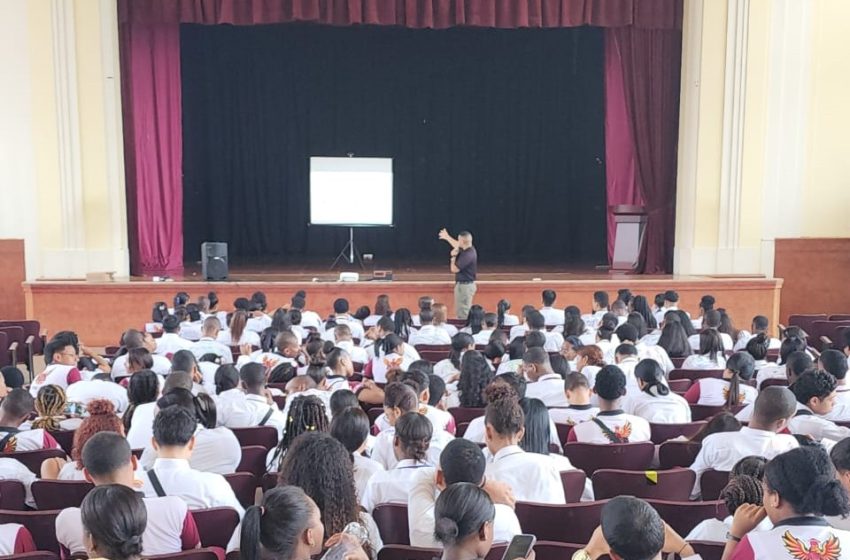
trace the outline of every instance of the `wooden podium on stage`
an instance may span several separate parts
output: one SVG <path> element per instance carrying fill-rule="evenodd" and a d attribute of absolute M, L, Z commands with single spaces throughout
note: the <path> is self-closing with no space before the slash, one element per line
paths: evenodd
<path fill-rule="evenodd" d="M 637 272 L 640 264 L 644 242 L 644 236 L 647 220 L 647 215 L 643 206 L 627 205 L 614 205 L 609 208 L 614 216 L 615 224 L 615 235 L 611 271 L 615 273 L 630 273 Z"/>

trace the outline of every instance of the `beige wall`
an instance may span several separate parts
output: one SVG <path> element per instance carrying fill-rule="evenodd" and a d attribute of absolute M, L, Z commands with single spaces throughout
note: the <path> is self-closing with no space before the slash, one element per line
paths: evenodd
<path fill-rule="evenodd" d="M 117 27 L 115 0 L 3 0 L 0 4 L 0 71 L 5 85 L 0 91 L 1 152 L 11 165 L 0 165 L 0 195 L 4 201 L 0 226 L 0 238 L 25 238 L 28 278 L 79 278 L 91 271 L 112 271 L 126 275 L 128 271 L 118 64 Z"/>

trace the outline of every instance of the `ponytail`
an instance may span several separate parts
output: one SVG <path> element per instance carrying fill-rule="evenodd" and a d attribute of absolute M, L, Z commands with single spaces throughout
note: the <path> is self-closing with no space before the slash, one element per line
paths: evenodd
<path fill-rule="evenodd" d="M 637 379 L 642 381 L 646 384 L 642 391 L 652 396 L 665 396 L 670 393 L 670 389 L 664 382 L 664 371 L 658 362 L 652 359 L 644 359 L 639 362 L 635 368 L 634 373 Z"/>
<path fill-rule="evenodd" d="M 246 560 L 261 560 L 260 542 L 262 530 L 261 526 L 262 522 L 263 509 L 261 506 L 253 505 L 246 509 L 241 524 L 240 551 L 240 558 Z"/>
<path fill-rule="evenodd" d="M 290 558 L 294 547 L 300 536 L 308 527 L 311 515 L 316 506 L 301 488 L 296 486 L 278 486 L 264 493 L 261 506 L 254 505 L 247 508 L 241 522 L 240 555 L 243 560 L 259 560 L 267 556 Z"/>
<path fill-rule="evenodd" d="M 737 371 L 733 371 L 733 375 L 729 380 L 729 389 L 727 398 L 726 407 L 731 408 L 739 405 L 740 395 L 740 378 Z"/>
<path fill-rule="evenodd" d="M 497 328 L 500 329 L 504 326 L 505 315 L 507 310 L 510 309 L 510 302 L 504 299 L 500 299 L 497 305 Z"/>
<path fill-rule="evenodd" d="M 451 350 L 449 355 L 449 359 L 457 371 L 461 370 L 461 357 L 468 347 L 475 344 L 474 339 L 471 334 L 459 332 L 452 337 L 451 342 Z"/>

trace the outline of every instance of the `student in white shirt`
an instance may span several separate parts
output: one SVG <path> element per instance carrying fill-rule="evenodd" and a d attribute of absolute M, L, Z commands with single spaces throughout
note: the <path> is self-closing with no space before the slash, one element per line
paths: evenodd
<path fill-rule="evenodd" d="M 154 414 L 156 409 L 156 401 L 160 395 L 159 378 L 151 370 L 138 372 L 131 377 L 127 392 L 129 404 L 122 418 L 128 442 L 133 449 L 141 449 L 147 446 L 151 439 Z"/>
<path fill-rule="evenodd" d="M 570 431 L 567 442 L 579 442 L 600 444 L 641 442 L 650 440 L 650 427 L 648 422 L 643 418 L 625 413 L 621 407 L 621 400 L 626 394 L 626 377 L 620 368 L 616 366 L 605 366 L 600 370 L 595 379 L 594 392 L 598 396 L 600 413 L 589 421 L 578 424 Z"/>
<path fill-rule="evenodd" d="M 156 346 L 154 352 L 155 354 L 168 357 L 179 350 L 188 349 L 192 346 L 192 342 L 179 336 L 180 328 L 180 324 L 178 319 L 174 315 L 169 315 L 163 319 L 162 325 L 163 327 L 163 333 L 159 338 L 155 339 Z"/>
<path fill-rule="evenodd" d="M 787 358 L 785 365 L 782 367 L 783 371 L 783 375 L 782 379 L 786 379 L 789 387 L 792 386 L 800 375 L 814 367 L 814 363 L 809 355 L 804 352 L 792 352 Z M 748 404 L 735 415 L 738 420 L 742 422 L 748 422 L 752 416 L 754 407 L 753 404 Z"/>
<path fill-rule="evenodd" d="M 640 391 L 636 377 L 635 370 L 640 360 L 637 348 L 631 344 L 619 344 L 614 351 L 615 361 L 616 364 L 626 377 L 626 384 L 627 394 L 635 393 Z"/>
<path fill-rule="evenodd" d="M 95 375 L 91 380 L 83 380 L 69 386 L 66 392 L 66 398 L 68 402 L 77 403 L 87 406 L 90 401 L 102 399 L 107 399 L 113 403 L 117 412 L 121 413 L 127 409 L 129 403 L 126 389 L 119 384 L 113 382 L 108 374 L 104 373 Z"/>
<path fill-rule="evenodd" d="M 671 311 L 677 311 L 679 310 L 677 305 L 679 300 L 679 296 L 677 292 L 673 290 L 666 290 L 663 295 L 663 305 L 654 315 L 656 322 L 660 324 L 661 322 L 665 320 L 666 314 Z"/>
<path fill-rule="evenodd" d="M 444 549 L 442 559 L 463 558 L 484 558 L 490 550 L 494 539 L 493 525 L 496 513 L 493 503 L 486 491 L 471 483 L 457 483 L 450 486 L 440 494 L 435 503 L 434 512 L 434 538 Z"/>
<path fill-rule="evenodd" d="M 646 330 L 650 332 L 657 330 L 659 325 L 654 316 L 654 313 L 646 297 L 642 295 L 637 296 L 633 297 L 629 304 L 630 309 L 635 313 L 641 315 Z M 641 337 L 645 336 L 645 333 L 641 333 Z"/>
<path fill-rule="evenodd" d="M 682 369 L 721 369 L 725 368 L 725 360 L 722 340 L 719 332 L 713 329 L 708 329 L 702 331 L 699 335 L 700 344 L 698 354 L 691 355 L 686 358 L 682 365 Z"/>
<path fill-rule="evenodd" d="M 433 325 L 444 330 L 452 337 L 458 333 L 458 329 L 453 325 L 447 322 L 448 310 L 446 305 L 441 303 L 435 303 L 432 305 L 433 319 Z"/>
<path fill-rule="evenodd" d="M 505 299 L 500 299 L 497 305 L 497 325 L 499 328 L 504 327 L 511 327 L 519 324 L 519 318 L 515 315 L 508 313 L 511 308 L 511 302 Z"/>
<path fill-rule="evenodd" d="M 85 551 L 89 558 L 108 558 L 114 560 L 134 560 L 141 557 L 142 547 L 142 538 L 148 524 L 146 509 L 141 495 L 132 489 L 122 485 L 115 484 L 96 487 L 89 492 L 83 500 L 80 509 L 80 528 L 85 540 Z"/>
<path fill-rule="evenodd" d="M 529 348 L 523 358 L 522 372 L 530 382 L 526 388 L 526 397 L 531 398 L 539 398 L 547 407 L 564 406 L 569 406 L 564 391 L 564 379 L 552 370 L 548 353 L 541 348 Z"/>
<path fill-rule="evenodd" d="M 539 311 L 544 317 L 545 323 L 547 327 L 552 327 L 564 324 L 564 313 L 560 310 L 553 307 L 557 297 L 556 291 L 548 289 L 543 291 L 541 296 L 543 304 Z"/>
<path fill-rule="evenodd" d="M 249 345 L 256 347 L 260 347 L 260 337 L 257 331 L 247 330 L 248 315 L 245 311 L 239 310 L 234 312 L 230 320 L 229 329 L 221 330 L 216 337 L 216 341 L 226 346 L 236 346 Z"/>
<path fill-rule="evenodd" d="M 652 359 L 659 363 L 666 375 L 675 368 L 674 365 L 667 354 L 663 347 L 656 345 L 648 345 L 638 342 L 640 338 L 637 328 L 633 325 L 629 323 L 625 323 L 617 328 L 615 333 L 621 344 L 631 344 L 636 347 L 639 359 Z M 613 363 L 615 359 L 616 348 L 613 353 L 605 356 L 606 362 Z M 642 322 L 640 315 L 637 315 Z"/>
<path fill-rule="evenodd" d="M 286 424 L 286 419 L 274 401 L 267 396 L 265 386 L 265 370 L 261 364 L 251 363 L 244 366 L 239 373 L 242 387 L 246 394 L 245 400 L 247 408 L 252 412 L 253 416 L 250 426 L 272 426 L 278 431 L 278 438 L 281 438 Z"/>
<path fill-rule="evenodd" d="M 334 414 L 330 429 L 331 435 L 342 443 L 353 456 L 353 473 L 358 500 L 362 502 L 370 479 L 377 473 L 385 470 L 381 464 L 365 456 L 364 453 L 368 445 L 370 427 L 368 417 L 359 406 L 346 408 Z"/>
<path fill-rule="evenodd" d="M 610 314 L 606 314 L 599 322 L 596 332 L 596 339 L 594 344 L 600 348 L 604 355 L 611 355 L 621 343 L 615 333 L 617 327 L 616 318 Z"/>
<path fill-rule="evenodd" d="M 405 355 L 404 347 L 405 345 L 403 341 L 398 335 L 391 333 L 380 340 L 380 343 L 375 345 L 374 356 L 371 361 L 371 371 L 373 380 L 377 383 L 386 383 L 388 372 L 394 370 L 406 370 L 414 360 Z"/>
<path fill-rule="evenodd" d="M 498 319 L 496 313 L 485 313 L 483 316 L 483 328 L 477 333 L 473 335 L 476 345 L 484 345 L 488 344 L 496 329 Z"/>
<path fill-rule="evenodd" d="M 850 420 L 850 386 L 847 385 L 848 362 L 844 354 L 837 350 L 831 349 L 827 349 L 822 352 L 818 359 L 818 367 L 828 372 L 835 378 L 836 384 L 836 393 L 835 406 L 831 412 L 825 416 L 834 421 L 838 420 L 841 421 Z"/>
<path fill-rule="evenodd" d="M 703 329 L 705 315 L 710 311 L 714 310 L 714 306 L 716 302 L 715 298 L 711 295 L 703 295 L 700 300 L 698 307 L 699 314 L 698 317 L 692 319 L 692 325 L 694 329 L 699 330 Z"/>
<path fill-rule="evenodd" d="M 37 479 L 35 474 L 25 465 L 16 459 L 3 456 L 0 460 L 0 480 L 14 480 L 20 482 L 24 487 L 26 495 L 25 500 L 26 505 L 34 509 L 36 505 L 31 493 L 31 486 Z"/>
<path fill-rule="evenodd" d="M 50 357 L 50 362 L 45 369 L 32 380 L 29 389 L 30 394 L 35 397 L 42 386 L 49 385 L 57 385 L 64 389 L 70 385 L 82 379 L 82 375 L 77 366 L 79 357 L 75 346 L 65 339 L 53 339 L 44 348 L 45 361 Z"/>
<path fill-rule="evenodd" d="M 248 407 L 245 392 L 241 386 L 240 373 L 233 364 L 219 366 L 215 375 L 215 383 L 216 393 L 213 399 L 216 404 L 216 425 L 231 428 L 242 428 L 254 425 L 254 409 Z"/>
<path fill-rule="evenodd" d="M 418 331 L 412 332 L 408 341 L 412 346 L 423 345 L 447 345 L 451 344 L 451 337 L 446 330 L 433 324 L 433 313 L 431 309 L 425 309 L 420 311 L 419 318 L 421 326 Z"/>
<path fill-rule="evenodd" d="M 333 302 L 334 316 L 337 325 L 342 324 L 348 325 L 351 330 L 353 338 L 359 339 L 362 343 L 365 337 L 365 332 L 362 324 L 356 319 L 349 315 L 349 302 L 343 298 L 338 298 Z"/>
<path fill-rule="evenodd" d="M 519 445 L 525 433 L 525 417 L 516 393 L 509 386 L 500 384 L 491 387 L 490 400 L 485 410 L 486 444 L 493 460 L 487 466 L 486 475 L 511 486 L 517 500 L 553 504 L 565 504 L 565 498 L 558 468 L 552 459 L 540 454 L 527 452 Z"/>
<path fill-rule="evenodd" d="M 767 317 L 759 315 L 753 318 L 751 332 L 744 330 L 740 331 L 738 338 L 733 349 L 736 351 L 745 349 L 747 344 L 752 337 L 760 333 L 764 334 L 769 340 L 769 349 L 776 349 L 780 348 L 781 342 L 780 340 L 770 336 L 769 331 L 769 321 Z"/>
<path fill-rule="evenodd" d="M 432 466 L 426 458 L 433 431 L 432 423 L 417 412 L 409 412 L 402 415 L 396 422 L 393 443 L 393 450 L 397 463 L 392 469 L 375 473 L 371 478 L 361 499 L 361 503 L 366 511 L 371 513 L 377 505 L 385 503 L 407 503 L 411 483 L 420 468 Z"/>
<path fill-rule="evenodd" d="M 768 339 L 762 332 L 751 339 L 747 344 L 745 350 L 755 359 L 755 370 L 757 371 L 763 368 L 774 366 L 773 364 L 767 360 L 769 345 Z"/>
<path fill-rule="evenodd" d="M 381 318 L 386 317 L 392 318 L 393 314 L 390 304 L 389 296 L 385 294 L 382 294 L 377 296 L 376 302 L 374 308 L 374 313 L 363 320 L 363 326 L 367 328 L 375 326 Z"/>
<path fill-rule="evenodd" d="M 336 347 L 326 355 L 325 365 L 321 370 L 323 373 L 323 378 L 320 383 L 318 377 L 314 377 L 314 379 L 320 387 L 332 392 L 343 389 L 350 389 L 349 379 L 354 373 L 354 365 L 350 354 L 342 348 Z M 318 366 L 308 367 L 308 375 L 310 375 L 310 370 L 315 371 Z"/>
<path fill-rule="evenodd" d="M 706 313 L 700 331 L 701 332 L 706 329 L 712 329 L 717 330 L 720 326 L 721 321 L 720 312 L 713 310 Z M 733 349 L 734 342 L 730 335 L 718 331 L 724 351 L 729 351 Z M 698 352 L 700 349 L 700 336 L 698 332 L 689 337 L 689 342 L 693 351 Z"/>
<path fill-rule="evenodd" d="M 545 321 L 543 316 L 539 311 L 533 310 L 526 315 L 526 322 L 528 326 L 528 333 L 538 331 L 545 335 L 545 341 L 544 349 L 548 352 L 556 352 L 560 351 L 564 341 L 563 337 L 560 333 L 552 331 L 546 331 L 545 326 Z"/>
<path fill-rule="evenodd" d="M 830 459 L 835 469 L 837 479 L 845 490 L 850 494 L 850 439 L 844 439 L 835 444 L 830 451 Z M 838 529 L 850 530 L 850 516 L 831 516 L 826 518 L 830 525 Z"/>
<path fill-rule="evenodd" d="M 378 529 L 370 514 L 362 511 L 357 500 L 353 474 L 353 467 L 350 454 L 342 444 L 328 433 L 317 431 L 310 431 L 295 440 L 289 452 L 284 459 L 279 472 L 278 485 L 299 486 L 315 502 L 321 513 L 326 538 L 340 532 L 351 522 L 357 522 L 367 529 L 368 537 L 365 547 L 373 560 L 383 546 Z"/>
<path fill-rule="evenodd" d="M 462 356 L 467 352 L 475 350 L 475 343 L 473 337 L 466 333 L 457 333 L 451 339 L 451 350 L 448 358 L 440 361 L 434 367 L 434 374 L 439 375 L 449 385 L 457 380 L 460 373 Z"/>
<path fill-rule="evenodd" d="M 703 472 L 709 469 L 728 471 L 743 457 L 754 455 L 771 459 L 781 453 L 798 447 L 798 442 L 792 435 L 778 433 L 786 428 L 796 409 L 796 401 L 792 392 L 785 387 L 768 387 L 760 392 L 756 400 L 749 425 L 736 432 L 714 433 L 703 440 L 701 450 L 690 468 L 696 472 L 696 482 L 692 494 L 694 498 L 700 495 L 699 479 Z"/>
<path fill-rule="evenodd" d="M 494 502 L 495 514 L 493 525 L 493 539 L 497 542 L 509 542 L 516 535 L 522 532 L 519 522 L 513 509 L 514 500 L 510 497 L 511 489 L 507 484 L 485 477 L 486 461 L 484 455 L 478 445 L 463 439 L 457 439 L 448 444 L 440 457 L 440 469 L 430 468 L 417 469 L 409 489 L 408 512 L 409 537 L 411 546 L 427 548 L 440 548 L 440 543 L 435 540 L 433 528 L 435 524 L 435 504 L 440 492 L 456 484 L 469 483 L 482 488 Z"/>
<path fill-rule="evenodd" d="M 727 486 L 722 489 L 719 498 L 724 501 L 729 514 L 724 520 L 708 519 L 701 522 L 687 535 L 686 540 L 691 541 L 706 541 L 720 543 L 726 543 L 731 528 L 733 517 L 738 508 L 745 504 L 751 504 L 757 506 L 762 506 L 763 500 L 763 494 L 762 481 L 758 478 L 748 475 L 732 475 Z M 757 531 L 769 530 L 774 527 L 766 517 L 756 528 Z"/>
<path fill-rule="evenodd" d="M 691 423 L 691 412 L 688 402 L 680 396 L 672 392 L 666 383 L 664 373 L 660 365 L 656 361 L 650 359 L 640 360 L 634 371 L 640 391 L 629 391 L 623 405 L 625 412 L 641 417 L 651 423 Z"/>
<path fill-rule="evenodd" d="M 589 328 L 596 329 L 605 314 L 609 313 L 609 294 L 604 291 L 597 291 L 593 293 L 592 308 L 593 313 L 588 315 L 582 315 L 581 318 Z"/>
<path fill-rule="evenodd" d="M 572 559 L 584 560 L 598 558 L 607 554 L 613 559 L 635 558 L 659 560 L 664 556 L 676 554 L 682 560 L 700 560 L 701 556 L 695 553 L 693 547 L 664 522 L 655 509 L 643 500 L 630 496 L 619 496 L 606 503 L 602 508 L 600 525 L 584 548 L 576 552 Z"/>
<path fill-rule="evenodd" d="M 14 389 L 9 392 L 0 405 L 0 451 L 7 453 L 18 451 L 30 451 L 59 448 L 59 444 L 46 430 L 39 427 L 42 423 L 37 423 L 35 429 L 23 429 L 22 426 L 34 410 L 34 399 L 23 389 Z M 64 393 L 60 387 L 56 386 L 54 391 L 50 391 L 60 397 L 64 409 Z M 54 388 L 49 385 L 43 388 L 45 393 Z M 51 416 L 49 419 L 57 423 Z"/>
<path fill-rule="evenodd" d="M 483 354 L 475 350 L 469 350 L 464 353 L 461 361 L 460 374 L 457 384 L 457 400 L 449 399 L 450 404 L 466 408 L 483 408 L 485 404 L 484 390 L 494 378 L 494 373 Z"/>
<path fill-rule="evenodd" d="M 183 500 L 175 496 L 145 497 L 143 501 L 147 514 L 147 524 L 143 537 L 143 555 L 148 556 L 166 554 L 174 554 L 200 546 L 199 534 L 191 513 Z M 115 432 L 100 432 L 92 436 L 84 446 L 81 455 L 84 478 L 97 486 L 120 485 L 131 489 L 135 488 L 137 463 L 126 440 Z M 56 536 L 66 556 L 85 552 L 85 541 L 80 509 L 73 507 L 62 510 L 56 518 Z"/>
<path fill-rule="evenodd" d="M 836 398 L 836 383 L 832 375 L 823 370 L 808 370 L 798 377 L 791 389 L 797 400 L 798 406 L 794 416 L 789 422 L 789 429 L 792 434 L 808 436 L 814 440 L 829 445 L 846 438 L 850 436 L 850 428 L 839 426 L 824 417 L 834 409 Z"/>
<path fill-rule="evenodd" d="M 686 392 L 684 396 L 687 403 L 712 406 L 735 406 L 754 403 L 758 394 L 757 390 L 744 382 L 751 380 L 754 373 L 754 361 L 751 355 L 745 352 L 739 352 L 732 355 L 726 362 L 724 371 L 721 379 L 711 378 L 699 378 Z"/>
<path fill-rule="evenodd" d="M 198 360 L 208 354 L 213 354 L 217 356 L 222 364 L 232 363 L 232 353 L 229 347 L 217 341 L 218 334 L 221 330 L 221 325 L 217 317 L 209 317 L 204 320 L 202 330 L 202 335 L 200 339 L 191 346 L 191 351 Z"/>
<path fill-rule="evenodd" d="M 549 407 L 549 416 L 554 423 L 573 425 L 590 420 L 598 414 L 599 408 L 592 405 L 591 400 L 592 391 L 588 378 L 579 372 L 572 372 L 565 377 L 564 390 L 568 404 L 566 407 Z"/>
<path fill-rule="evenodd" d="M 739 507 L 734 516 L 724 551 L 724 558 L 735 560 L 771 560 L 779 558 L 805 558 L 834 559 L 843 558 L 843 551 L 850 547 L 850 532 L 832 527 L 824 517 L 847 516 L 850 511 L 850 501 L 845 490 L 835 478 L 835 471 L 825 451 L 820 446 L 806 446 L 777 455 L 765 468 L 763 508 L 747 504 Z M 766 515 L 774 528 L 766 531 L 753 531 Z"/>
<path fill-rule="evenodd" d="M 0 556 L 7 557 L 14 557 L 28 553 L 37 551 L 37 547 L 29 530 L 21 524 L 15 523 L 5 523 L 0 525 Z"/>
<path fill-rule="evenodd" d="M 456 428 L 454 418 L 451 414 L 430 404 L 431 397 L 430 390 L 431 381 L 429 372 L 433 370 L 428 363 L 420 360 L 411 365 L 408 371 L 395 379 L 409 385 L 417 392 L 419 400 L 419 412 L 430 420 L 436 433 L 440 434 L 444 431 L 454 435 Z M 386 415 L 382 415 L 375 422 L 375 426 L 382 430 L 390 426 L 386 420 Z M 484 374 L 492 378 L 492 372 L 490 371 Z M 462 370 L 473 368 L 469 366 L 462 366 Z M 474 368 L 482 372 L 478 363 Z M 464 360 L 468 360 L 465 354 Z"/>
<path fill-rule="evenodd" d="M 368 361 L 368 354 L 364 349 L 355 345 L 352 339 L 352 333 L 349 324 L 338 324 L 333 330 L 335 346 L 344 350 L 350 355 L 352 361 L 364 364 Z"/>
<path fill-rule="evenodd" d="M 760 388 L 765 381 L 769 379 L 783 379 L 787 381 L 790 386 L 791 378 L 812 367 L 814 363 L 811 356 L 806 351 L 806 345 L 801 339 L 791 338 L 783 341 L 780 351 L 780 358 L 778 364 L 771 364 L 758 370 L 756 377 L 757 387 Z M 795 364 L 792 366 L 792 360 Z"/>
<path fill-rule="evenodd" d="M 603 358 L 602 351 L 594 345 L 580 347 L 576 353 L 576 370 L 583 374 L 588 380 L 591 386 L 595 386 L 595 376 L 606 364 Z"/>
<path fill-rule="evenodd" d="M 294 440 L 303 433 L 315 431 L 328 432 L 330 427 L 329 406 L 315 393 L 321 393 L 315 390 L 295 391 L 287 389 L 289 394 L 283 414 L 286 419 L 286 426 L 284 433 L 277 446 L 269 451 L 266 463 L 268 472 L 276 472 Z M 298 376 L 294 381 L 305 379 L 305 376 Z"/>
<path fill-rule="evenodd" d="M 40 389 L 34 401 L 33 405 L 36 416 L 32 421 L 20 425 L 20 429 L 25 429 L 31 432 L 37 429 L 41 429 L 48 432 L 64 430 L 76 430 L 82 422 L 81 416 L 84 411 L 82 407 L 77 405 L 69 405 L 64 390 L 56 385 L 46 385 Z M 37 441 L 42 438 L 33 435 L 33 440 Z M 69 408 L 73 410 L 74 414 L 68 415 Z M 20 435 L 19 438 L 30 439 Z"/>
<path fill-rule="evenodd" d="M 156 342 L 149 333 L 142 333 L 134 329 L 130 329 L 123 334 L 122 339 L 123 347 L 127 352 L 116 358 L 112 365 L 111 375 L 113 380 L 118 380 L 129 375 L 141 369 L 151 369 L 160 375 L 166 375 L 171 367 L 171 363 L 168 357 L 154 353 L 156 349 Z"/>
<path fill-rule="evenodd" d="M 418 313 L 411 316 L 413 325 L 416 327 L 420 327 L 422 325 L 421 318 L 421 313 L 423 310 L 432 311 L 432 305 L 436 302 L 432 296 L 420 296 L 418 300 Z"/>

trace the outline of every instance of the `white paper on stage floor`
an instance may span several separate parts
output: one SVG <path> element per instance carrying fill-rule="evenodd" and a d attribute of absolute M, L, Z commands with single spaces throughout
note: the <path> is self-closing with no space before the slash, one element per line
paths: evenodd
<path fill-rule="evenodd" d="M 388 226 L 393 224 L 393 175 L 391 158 L 354 158 L 310 157 L 310 224 L 316 225 L 361 226 L 371 225 L 380 226 Z"/>

